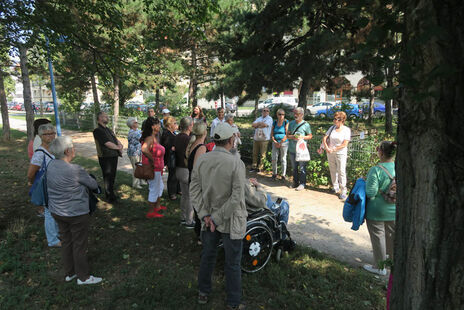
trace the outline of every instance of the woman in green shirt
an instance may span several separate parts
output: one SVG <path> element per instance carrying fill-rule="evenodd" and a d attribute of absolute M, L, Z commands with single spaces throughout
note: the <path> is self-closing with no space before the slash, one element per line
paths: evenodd
<path fill-rule="evenodd" d="M 366 208 L 366 217 L 367 226 L 373 249 L 373 253 L 375 265 L 364 265 L 364 270 L 381 275 L 386 275 L 386 269 L 379 269 L 377 265 L 386 259 L 386 254 L 393 260 L 393 244 L 395 229 L 395 220 L 396 208 L 395 204 L 387 203 L 381 193 L 387 191 L 392 181 L 384 169 L 388 171 L 392 177 L 395 177 L 395 168 L 394 157 L 397 146 L 396 142 L 384 141 L 377 147 L 377 150 L 380 161 L 378 165 L 371 168 L 367 174 L 366 187 L 366 194 L 369 199 Z"/>

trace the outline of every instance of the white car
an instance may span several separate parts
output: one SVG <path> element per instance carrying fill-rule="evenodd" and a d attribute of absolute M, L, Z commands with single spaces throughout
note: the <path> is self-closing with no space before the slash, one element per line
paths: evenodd
<path fill-rule="evenodd" d="M 290 96 L 283 96 L 281 97 L 274 97 L 266 99 L 264 102 L 258 104 L 258 109 L 263 109 L 263 108 L 268 106 L 271 104 L 281 104 L 294 107 L 298 106 L 298 102 L 297 98 Z"/>
<path fill-rule="evenodd" d="M 308 112 L 309 110 L 310 115 L 316 115 L 317 112 L 321 110 L 327 110 L 331 108 L 337 104 L 334 102 L 320 102 L 318 103 L 307 107 Z"/>

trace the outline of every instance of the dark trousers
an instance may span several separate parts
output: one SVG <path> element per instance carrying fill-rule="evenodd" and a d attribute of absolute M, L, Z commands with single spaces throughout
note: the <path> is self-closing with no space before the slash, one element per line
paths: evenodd
<path fill-rule="evenodd" d="M 87 257 L 88 237 L 90 218 L 90 214 L 80 215 L 82 216 L 66 217 L 60 216 L 52 213 L 52 215 L 58 224 L 62 246 L 61 248 L 62 260 L 64 266 L 65 276 L 71 276 L 75 274 L 82 281 L 89 279 L 89 267 Z"/>
<path fill-rule="evenodd" d="M 225 263 L 224 268 L 226 280 L 226 304 L 232 306 L 238 306 L 241 302 L 241 295 L 242 291 L 241 286 L 241 268 L 240 268 L 242 252 L 242 239 L 230 239 L 230 235 L 216 231 L 213 232 L 209 231 L 202 231 L 201 235 L 203 247 L 201 255 L 200 269 L 198 277 L 199 289 L 200 293 L 207 295 L 211 294 L 212 286 L 212 276 L 216 262 L 219 239 L 222 237 L 223 244 L 225 252 Z"/>
<path fill-rule="evenodd" d="M 167 184 L 168 194 L 170 197 L 177 194 L 180 190 L 179 182 L 178 181 L 176 177 L 176 168 L 174 167 L 168 167 L 168 175 Z"/>
<path fill-rule="evenodd" d="M 106 198 L 112 199 L 116 198 L 116 196 L 114 192 L 114 185 L 116 174 L 117 169 L 118 157 L 98 157 L 100 166 L 102 170 L 102 173 L 104 182 L 105 194 Z"/>

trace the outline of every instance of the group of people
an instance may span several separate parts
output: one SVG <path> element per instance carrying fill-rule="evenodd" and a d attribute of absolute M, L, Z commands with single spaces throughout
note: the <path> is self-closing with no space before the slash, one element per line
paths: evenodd
<path fill-rule="evenodd" d="M 164 188 L 162 177 L 163 171 L 168 170 L 167 190 L 169 199 L 176 200 L 180 194 L 181 222 L 187 228 L 195 228 L 202 251 L 198 280 L 199 290 L 198 303 L 206 303 L 211 290 L 211 277 L 214 269 L 218 242 L 222 240 L 225 251 L 225 265 L 227 304 L 230 309 L 244 309 L 241 300 L 241 277 L 240 264 L 243 238 L 246 230 L 247 216 L 247 201 L 266 201 L 249 197 L 263 194 L 256 179 L 247 180 L 245 167 L 238 152 L 239 131 L 233 120 L 233 115 L 225 115 L 223 108 L 217 110 L 218 115 L 211 123 L 210 137 L 214 145 L 213 149 L 205 144 L 208 135 L 206 119 L 199 107 L 195 107 L 191 116 L 181 118 L 179 122 L 165 108 L 162 121 L 151 110 L 140 131 L 137 119 L 129 118 L 126 124 L 129 128 L 127 153 L 135 171 L 137 162 L 151 166 L 154 171 L 154 178 L 147 180 L 133 179 L 132 186 L 138 189 L 144 184 L 148 185 L 148 201 L 150 209 L 146 218 L 161 218 L 166 207 L 160 204 Z M 56 137 L 55 128 L 49 123 L 37 120 L 36 132 L 40 140 L 31 142 L 32 157 L 27 180 L 32 183 L 37 172 L 43 165 L 47 166 L 48 206 L 44 211 L 46 233 L 49 246 L 61 246 L 66 282 L 77 278 L 77 284 L 92 284 L 100 282 L 101 278 L 90 275 L 87 259 L 87 244 L 89 221 L 89 193 L 98 187 L 96 180 L 81 167 L 71 163 L 76 153 L 70 137 Z M 295 120 L 286 121 L 284 109 L 278 109 L 276 121 L 269 117 L 269 108 L 264 108 L 261 116 L 254 121 L 253 154 L 252 172 L 263 168 L 263 160 L 270 140 L 272 144 L 272 178 L 277 178 L 278 160 L 280 156 L 281 179 L 286 180 L 286 157 L 289 152 L 293 171 L 293 187 L 302 191 L 306 182 L 306 162 L 296 161 L 296 145 L 299 140 L 307 141 L 312 139 L 311 126 L 303 120 L 304 110 L 298 107 L 294 111 Z M 392 257 L 395 206 L 385 202 L 379 193 L 386 190 L 390 183 L 390 178 L 383 173 L 384 168 L 394 175 L 394 165 L 395 143 L 384 141 L 378 149 L 380 164 L 369 171 L 367 178 L 367 195 L 370 199 L 367 206 L 366 219 L 374 251 L 374 262 L 384 260 L 387 254 Z M 327 152 L 333 187 L 343 200 L 346 196 L 346 173 L 347 147 L 351 137 L 350 129 L 344 125 L 347 115 L 343 112 L 336 112 L 332 125 L 323 137 L 321 147 Z M 104 182 L 104 192 L 108 202 L 116 202 L 118 198 L 114 190 L 118 157 L 122 156 L 123 146 L 108 126 L 108 115 L 101 111 L 97 116 L 98 125 L 93 132 Z M 365 265 L 366 270 L 380 274 L 386 272 L 373 265 Z"/>
<path fill-rule="evenodd" d="M 258 172 L 263 169 L 264 161 L 267 151 L 269 142 L 272 142 L 272 178 L 276 180 L 278 172 L 278 160 L 280 157 L 280 164 L 281 180 L 285 181 L 287 177 L 287 154 L 289 154 L 293 175 L 293 183 L 292 188 L 298 191 L 304 190 L 306 183 L 306 171 L 307 161 L 298 160 L 296 155 L 297 151 L 297 143 L 300 139 L 305 143 L 313 138 L 310 124 L 303 119 L 304 115 L 304 109 L 300 107 L 294 109 L 294 120 L 288 121 L 285 117 L 285 109 L 278 109 L 276 113 L 276 120 L 271 119 L 269 107 L 262 108 L 262 116 L 257 118 L 252 125 L 254 129 L 252 167 L 250 172 Z M 339 195 L 342 200 L 346 199 L 347 190 L 346 187 L 346 165 L 348 144 L 351 138 L 351 129 L 344 125 L 346 120 L 346 116 L 345 112 L 336 112 L 334 116 L 334 125 L 329 128 L 322 140 L 322 146 L 327 153 L 332 183 L 334 192 Z"/>

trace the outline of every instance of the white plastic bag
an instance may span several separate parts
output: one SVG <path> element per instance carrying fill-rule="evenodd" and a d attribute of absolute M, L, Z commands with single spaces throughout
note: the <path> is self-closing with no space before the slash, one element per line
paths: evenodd
<path fill-rule="evenodd" d="M 298 162 L 306 162 L 310 160 L 310 156 L 309 151 L 307 147 L 306 141 L 303 139 L 299 139 L 296 144 L 296 153 L 295 160 Z"/>

